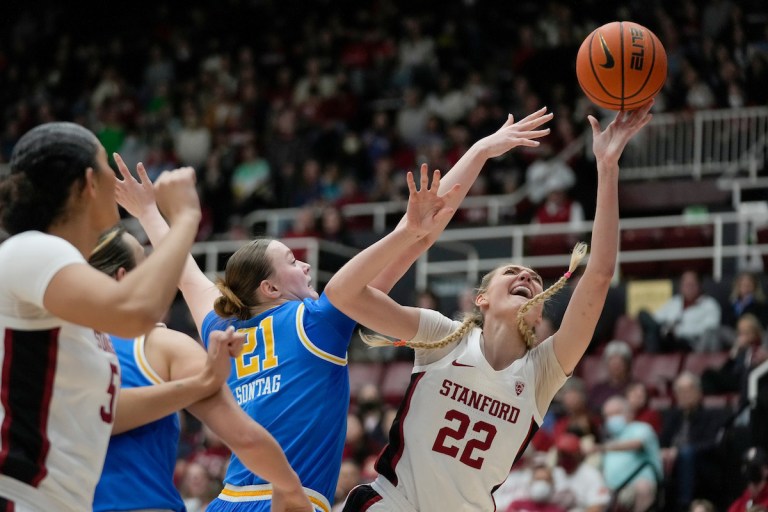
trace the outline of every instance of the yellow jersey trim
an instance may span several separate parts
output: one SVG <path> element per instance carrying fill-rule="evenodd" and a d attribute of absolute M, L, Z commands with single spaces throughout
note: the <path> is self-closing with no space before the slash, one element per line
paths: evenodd
<path fill-rule="evenodd" d="M 148 380 L 154 384 L 160 384 L 165 381 L 153 370 L 146 357 L 144 348 L 145 342 L 145 335 L 134 339 L 134 357 L 141 372 Z"/>
<path fill-rule="evenodd" d="M 304 329 L 303 322 L 303 317 L 305 309 L 305 305 L 301 304 L 298 308 L 296 316 L 296 328 L 298 336 L 305 348 L 318 357 L 340 366 L 347 366 L 347 357 L 342 358 L 329 353 L 321 349 L 311 342 Z"/>
<path fill-rule="evenodd" d="M 260 501 L 271 500 L 273 492 L 271 484 L 251 485 L 242 487 L 226 484 L 219 495 L 219 499 L 226 501 L 235 502 Z M 331 508 L 330 504 L 324 496 L 314 490 L 304 487 L 304 491 L 308 498 L 315 508 L 323 512 L 330 512 Z"/>

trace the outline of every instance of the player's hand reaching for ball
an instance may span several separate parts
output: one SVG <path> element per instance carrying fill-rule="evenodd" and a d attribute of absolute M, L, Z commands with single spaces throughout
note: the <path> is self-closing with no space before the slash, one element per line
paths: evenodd
<path fill-rule="evenodd" d="M 653 118 L 650 112 L 653 105 L 653 99 L 639 109 L 631 111 L 620 111 L 606 129 L 601 131 L 599 122 L 592 116 L 587 116 L 593 131 L 593 151 L 597 161 L 612 164 L 618 164 L 619 159 L 628 141 Z"/>

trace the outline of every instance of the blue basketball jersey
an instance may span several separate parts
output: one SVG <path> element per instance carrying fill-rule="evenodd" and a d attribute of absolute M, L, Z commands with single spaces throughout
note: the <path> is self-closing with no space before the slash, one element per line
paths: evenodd
<path fill-rule="evenodd" d="M 176 511 L 186 511 L 183 502 L 173 483 L 173 478 L 180 427 L 177 414 L 173 414 L 154 422 L 111 437 L 101 478 L 96 488 L 93 512 L 150 509 L 164 509 Z M 124 339 L 111 336 L 112 342 L 120 362 L 122 387 L 127 388 L 147 386 L 164 382 L 149 365 L 144 354 L 144 337 L 134 339 Z"/>
<path fill-rule="evenodd" d="M 320 511 L 330 508 L 337 482 L 346 432 L 346 419 L 349 403 L 349 380 L 347 364 L 347 349 L 356 323 L 332 305 L 323 294 L 318 300 L 289 301 L 245 321 L 219 318 L 213 311 L 203 321 L 203 339 L 207 341 L 212 330 L 223 330 L 231 324 L 247 335 L 242 354 L 233 361 L 233 369 L 228 384 L 240 406 L 276 438 L 312 501 Z M 248 510 L 269 510 L 271 487 L 262 479 L 252 473 L 233 455 L 225 479 L 225 488 L 208 510 L 226 510 L 245 501 L 252 502 Z"/>

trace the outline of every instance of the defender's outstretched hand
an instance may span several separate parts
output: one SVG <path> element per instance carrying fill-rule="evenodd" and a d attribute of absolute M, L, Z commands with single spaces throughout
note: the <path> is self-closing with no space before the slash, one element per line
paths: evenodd
<path fill-rule="evenodd" d="M 540 143 L 536 139 L 550 134 L 550 128 L 537 129 L 553 118 L 553 113 L 546 113 L 548 108 L 544 107 L 515 123 L 512 113 L 508 115 L 508 119 L 502 127 L 494 133 L 482 139 L 478 143 L 487 158 L 493 158 L 502 155 L 517 146 L 537 147 Z"/>
<path fill-rule="evenodd" d="M 407 182 L 409 190 L 409 197 L 407 209 L 405 216 L 406 223 L 405 228 L 419 239 L 428 235 L 435 226 L 442 226 L 455 212 L 454 208 L 447 206 L 447 202 L 459 189 L 458 183 L 442 196 L 438 195 L 438 190 L 440 185 L 441 173 L 438 169 L 434 171 L 431 188 L 428 182 L 428 164 L 422 164 L 420 171 L 420 186 L 417 190 L 413 174 L 410 170 L 407 174 Z"/>
<path fill-rule="evenodd" d="M 136 169 L 140 182 L 131 174 L 127 166 L 118 153 L 114 153 L 113 156 L 118 168 L 118 170 L 123 179 L 117 181 L 116 190 L 116 197 L 118 204 L 124 208 L 129 214 L 138 219 L 149 212 L 157 208 L 154 188 L 142 163 L 138 163 Z"/>

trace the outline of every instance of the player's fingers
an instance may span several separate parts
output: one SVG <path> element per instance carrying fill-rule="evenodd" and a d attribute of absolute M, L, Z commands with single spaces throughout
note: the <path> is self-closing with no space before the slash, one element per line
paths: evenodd
<path fill-rule="evenodd" d="M 431 190 L 438 191 L 441 179 L 441 172 L 439 169 L 435 169 L 433 173 L 433 177 Z"/>
<path fill-rule="evenodd" d="M 137 172 L 141 181 L 141 184 L 145 187 L 152 187 L 152 183 L 142 162 L 139 162 L 137 166 Z"/>
<path fill-rule="evenodd" d="M 428 183 L 429 179 L 428 174 L 428 167 L 426 163 L 422 163 L 420 170 L 420 186 L 418 190 L 423 191 L 428 189 Z"/>
<path fill-rule="evenodd" d="M 414 177 L 412 172 L 408 170 L 406 177 L 409 193 L 410 194 L 412 195 L 416 193 L 416 189 Z"/>
<path fill-rule="evenodd" d="M 116 152 L 114 152 L 113 157 L 117 165 L 120 174 L 124 180 L 131 179 L 132 177 L 126 165 L 120 155 Z"/>

